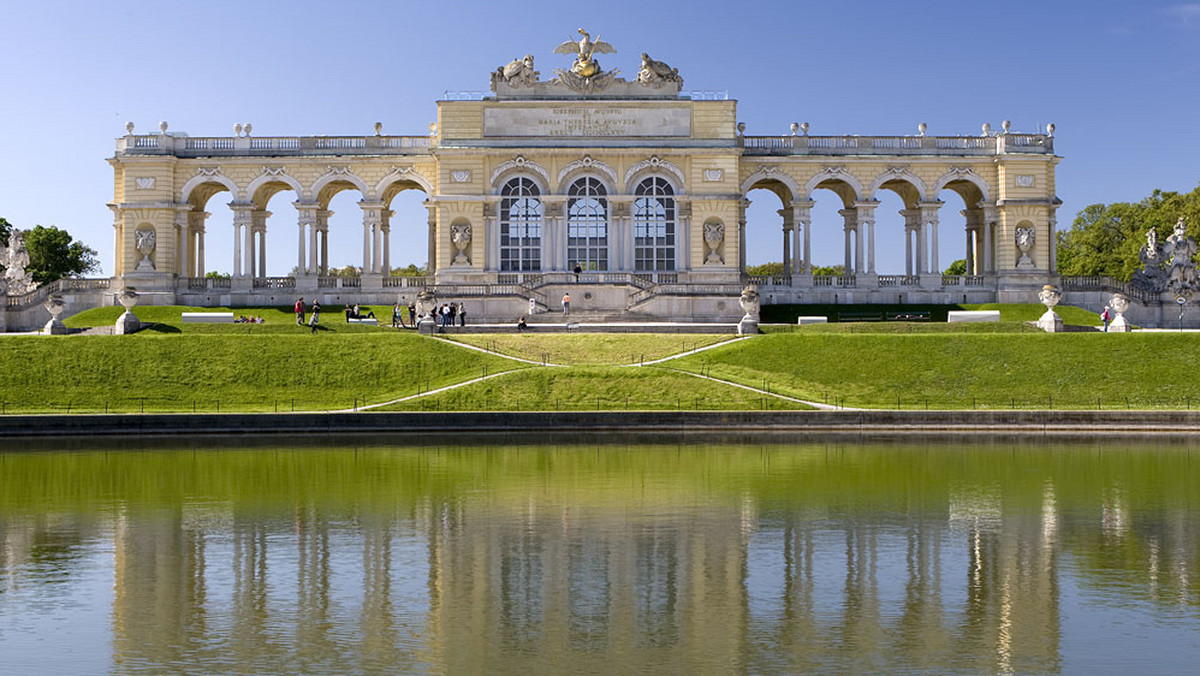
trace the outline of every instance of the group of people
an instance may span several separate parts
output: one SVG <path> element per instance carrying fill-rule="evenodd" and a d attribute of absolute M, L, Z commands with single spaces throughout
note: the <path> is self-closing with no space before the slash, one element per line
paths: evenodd
<path fill-rule="evenodd" d="M 307 323 L 310 328 L 310 333 L 315 333 L 319 324 L 319 317 L 321 310 L 320 302 L 314 299 L 309 307 L 310 316 Z M 297 326 L 301 326 L 305 325 L 305 307 L 304 298 L 300 297 L 294 305 L 294 311 L 296 315 Z"/>
<path fill-rule="evenodd" d="M 346 321 L 348 322 L 352 319 L 374 319 L 375 315 L 373 311 L 368 308 L 365 314 L 362 312 L 359 304 L 355 303 L 352 307 L 348 305 L 346 306 L 345 311 Z"/>
<path fill-rule="evenodd" d="M 450 326 L 454 326 L 457 318 L 458 326 L 465 326 L 466 318 L 466 309 L 464 303 L 444 303 L 434 308 L 433 315 L 433 319 L 443 327 Z"/>
<path fill-rule="evenodd" d="M 265 319 L 260 316 L 247 317 L 243 315 L 239 315 L 239 317 L 234 320 L 234 323 L 245 323 L 260 324 L 265 323 Z"/>

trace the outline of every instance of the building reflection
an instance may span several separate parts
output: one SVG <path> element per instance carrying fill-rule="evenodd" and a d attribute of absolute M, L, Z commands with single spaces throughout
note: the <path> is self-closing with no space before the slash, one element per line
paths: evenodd
<path fill-rule="evenodd" d="M 309 494 L 280 499 L 183 501 L 167 505 L 121 504 L 107 517 L 78 520 L 0 515 L 0 588 L 11 593 L 51 565 L 70 567 L 70 556 L 47 554 L 45 543 L 110 536 L 113 553 L 112 673 L 130 674 L 193 670 L 226 673 L 258 673 L 279 668 L 307 673 L 477 673 L 599 671 L 658 665 L 669 671 L 789 673 L 831 670 L 1057 674 L 1063 663 L 1062 556 L 1071 555 L 1081 586 L 1119 570 L 1127 582 L 1121 594 L 1197 609 L 1197 515 L 1167 504 L 1156 510 L 1130 508 L 1130 489 L 1105 488 L 1065 508 L 1059 485 L 1048 479 L 1002 490 L 987 480 L 951 482 L 916 499 L 902 492 L 882 497 L 867 510 L 837 492 L 780 497 L 755 489 L 717 497 L 682 485 L 654 491 L 550 489 L 532 485 L 499 493 L 467 491 L 405 491 L 334 503 Z"/>

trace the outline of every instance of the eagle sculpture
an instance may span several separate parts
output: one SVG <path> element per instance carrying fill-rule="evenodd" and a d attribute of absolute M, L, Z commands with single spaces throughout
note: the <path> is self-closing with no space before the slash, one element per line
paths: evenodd
<path fill-rule="evenodd" d="M 577 41 L 570 39 L 560 45 L 553 53 L 560 54 L 575 54 L 576 58 L 571 68 L 571 72 L 583 78 L 591 78 L 600 72 L 599 62 L 593 59 L 593 53 L 616 53 L 615 48 L 610 44 L 597 38 L 594 42 L 588 32 L 581 28 L 577 30 L 583 37 Z"/>

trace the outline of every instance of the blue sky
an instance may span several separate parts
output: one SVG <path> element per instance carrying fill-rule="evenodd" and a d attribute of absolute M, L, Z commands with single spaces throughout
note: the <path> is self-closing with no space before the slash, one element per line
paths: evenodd
<path fill-rule="evenodd" d="M 1015 131 L 1037 131 L 1055 122 L 1061 228 L 1089 203 L 1139 200 L 1155 188 L 1188 192 L 1200 182 L 1200 88 L 1200 2 L 780 2 L 449 2 L 432 3 L 384 2 L 61 2 L 6 2 L 0 122 L 5 138 L 0 173 L 0 214 L 20 228 L 57 224 L 100 251 L 106 273 L 112 270 L 111 168 L 105 163 L 127 120 L 148 133 L 162 120 L 191 135 L 231 135 L 234 122 L 253 122 L 255 135 L 369 134 L 376 120 L 388 134 L 422 134 L 435 116 L 434 102 L 447 90 L 486 90 L 489 71 L 517 56 L 532 52 L 544 74 L 568 63 L 551 51 L 582 25 L 617 47 L 603 64 L 633 73 L 642 50 L 679 68 L 687 89 L 721 89 L 737 100 L 748 134 L 784 134 L 792 121 L 808 121 L 813 134 L 910 134 L 924 120 L 931 134 L 978 134 L 981 123 L 1011 120 Z M 423 211 L 415 195 L 399 205 L 393 233 L 393 263 L 424 262 Z M 357 197 L 343 192 L 333 204 L 331 264 L 359 264 Z M 755 192 L 750 217 L 750 262 L 778 260 L 778 225 L 767 193 Z M 286 196 L 271 203 L 269 273 L 285 274 L 294 260 L 294 215 Z M 838 219 L 831 195 L 817 200 L 814 257 L 817 264 L 840 263 L 840 236 L 834 227 Z M 901 272 L 900 218 L 885 215 L 901 207 L 886 200 L 879 210 L 879 271 Z M 210 205 L 208 265 L 229 272 L 231 220 L 218 197 Z M 942 264 L 962 255 L 958 228 L 942 228 Z"/>

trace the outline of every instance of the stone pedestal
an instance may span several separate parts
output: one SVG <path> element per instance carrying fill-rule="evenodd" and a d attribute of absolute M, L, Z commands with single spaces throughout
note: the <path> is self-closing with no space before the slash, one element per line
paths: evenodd
<path fill-rule="evenodd" d="M 42 330 L 42 334 L 53 335 L 65 335 L 70 332 L 59 318 L 54 317 L 46 323 Z"/>
<path fill-rule="evenodd" d="M 1115 332 L 1131 332 L 1131 327 L 1129 323 L 1123 315 L 1118 314 L 1116 318 L 1112 320 L 1108 328 L 1108 332 L 1112 333 Z"/>
<path fill-rule="evenodd" d="M 438 332 L 437 322 L 431 316 L 424 316 L 418 322 L 417 326 L 420 334 L 425 334 L 432 335 Z"/>
<path fill-rule="evenodd" d="M 1037 322 L 1037 326 L 1044 331 L 1054 333 L 1059 332 L 1063 332 L 1063 319 L 1052 310 L 1048 310 L 1042 315 Z"/>
<path fill-rule="evenodd" d="M 140 319 L 127 309 L 117 320 L 114 326 L 114 335 L 124 335 L 134 333 L 142 328 Z"/>
<path fill-rule="evenodd" d="M 757 335 L 759 331 L 759 325 L 758 320 L 747 316 L 742 319 L 738 324 L 738 335 Z"/>
<path fill-rule="evenodd" d="M 383 275 L 373 274 L 365 274 L 361 276 L 360 287 L 360 291 L 364 293 L 375 293 L 382 292 L 383 286 Z"/>

